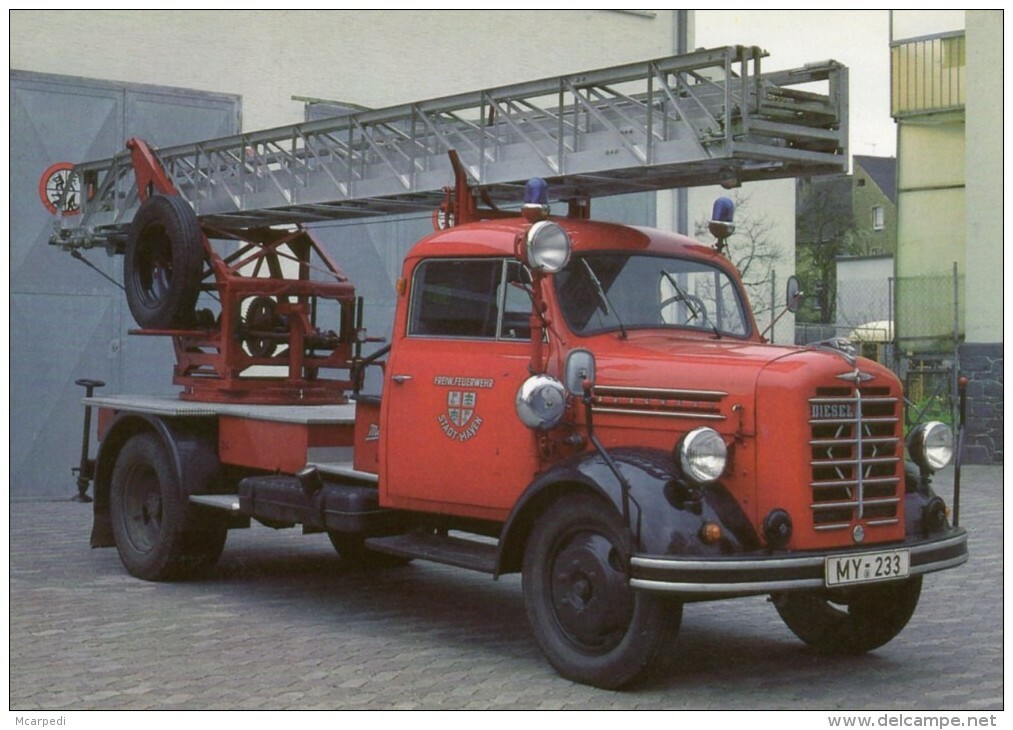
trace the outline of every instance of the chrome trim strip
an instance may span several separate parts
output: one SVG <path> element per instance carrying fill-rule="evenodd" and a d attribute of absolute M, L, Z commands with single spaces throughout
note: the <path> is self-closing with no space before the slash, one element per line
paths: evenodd
<path fill-rule="evenodd" d="M 843 403 L 845 404 L 856 403 L 860 400 L 864 403 L 880 404 L 895 403 L 899 401 L 899 398 L 892 396 L 866 396 L 862 398 L 846 396 L 818 396 L 808 399 L 808 403 L 825 404 L 834 404 Z"/>
<path fill-rule="evenodd" d="M 857 507 L 861 505 L 868 506 L 891 504 L 896 504 L 900 502 L 900 499 L 896 497 L 880 498 L 865 499 L 861 501 L 843 501 L 815 503 L 811 504 L 810 508 L 814 510 Z"/>
<path fill-rule="evenodd" d="M 813 439 L 809 441 L 809 446 L 839 446 L 852 445 L 856 442 L 854 438 L 834 438 L 830 439 Z M 900 442 L 899 438 L 895 436 L 888 437 L 863 437 L 862 444 L 884 444 L 891 443 L 896 444 Z"/>
<path fill-rule="evenodd" d="M 749 593 L 761 594 L 783 590 L 809 588 L 824 588 L 824 580 L 775 581 L 767 582 L 749 582 L 730 584 L 669 583 L 668 582 L 634 578 L 629 581 L 631 587 L 650 591 L 688 593 L 702 595 Z"/>
<path fill-rule="evenodd" d="M 777 569 L 800 568 L 822 565 L 828 553 L 824 552 L 817 555 L 802 555 L 782 558 L 697 560 L 689 559 L 641 556 L 635 555 L 631 557 L 631 564 L 639 567 L 661 569 L 675 565 L 684 570 L 703 570 L 734 571 L 752 568 Z M 967 542 L 967 532 L 962 533 L 944 540 L 929 542 L 910 546 L 893 543 L 882 543 L 854 548 L 845 547 L 838 551 L 842 554 L 853 555 L 864 552 L 879 552 L 883 550 L 898 549 L 902 548 L 911 550 L 912 556 L 953 547 Z"/>
<path fill-rule="evenodd" d="M 857 478 L 852 480 L 840 480 L 812 482 L 811 485 L 813 488 L 820 487 L 851 487 L 858 486 L 859 482 Z M 862 483 L 866 485 L 880 485 L 895 484 L 900 482 L 900 477 L 875 477 L 873 478 L 866 478 L 862 479 Z"/>
<path fill-rule="evenodd" d="M 900 460 L 898 456 L 885 456 L 883 457 L 866 457 L 861 459 L 855 458 L 840 459 L 814 460 L 810 462 L 810 467 L 824 467 L 866 465 L 878 465 L 896 463 Z M 866 445 L 867 441 L 864 440 L 861 442 Z"/>
<path fill-rule="evenodd" d="M 807 422 L 811 425 L 853 425 L 859 422 L 855 417 L 850 418 L 812 419 Z M 859 423 L 866 424 L 894 424 L 898 422 L 899 418 L 895 416 L 889 417 L 866 417 L 861 419 Z"/>
<path fill-rule="evenodd" d="M 627 397 L 631 394 L 640 393 L 679 399 L 695 399 L 706 398 L 719 399 L 727 397 L 728 393 L 723 391 L 697 390 L 673 389 L 627 386 L 595 386 L 595 395 L 615 395 Z"/>
<path fill-rule="evenodd" d="M 700 561 L 632 556 L 631 567 L 659 570 L 672 569 L 680 572 L 723 573 L 737 571 L 745 572 L 743 577 L 768 571 L 785 570 L 820 570 L 821 577 L 826 558 L 833 554 L 823 554 L 777 559 Z M 824 578 L 802 577 L 798 579 L 746 580 L 735 582 L 704 583 L 693 581 L 668 581 L 651 578 L 630 578 L 631 587 L 646 590 L 704 596 L 771 593 L 783 590 L 825 588 Z M 911 553 L 910 575 L 918 575 L 952 568 L 967 562 L 969 556 L 966 551 L 967 533 L 963 532 L 946 540 L 911 546 L 880 544 L 842 550 L 839 554 L 848 556 L 877 552 L 887 549 L 908 549 Z M 963 554 L 933 562 L 916 564 L 916 558 L 921 555 L 952 549 L 962 545 L 966 546 Z"/>
<path fill-rule="evenodd" d="M 686 418 L 710 420 L 725 420 L 727 417 L 721 414 L 699 413 L 684 411 L 645 410 L 618 408 L 613 407 L 596 405 L 593 410 L 597 414 L 605 414 L 607 413 L 625 415 L 631 415 L 656 416 L 674 418 Z"/>

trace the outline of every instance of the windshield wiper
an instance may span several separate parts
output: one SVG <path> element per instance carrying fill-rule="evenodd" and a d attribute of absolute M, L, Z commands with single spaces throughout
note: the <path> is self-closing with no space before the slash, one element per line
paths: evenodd
<path fill-rule="evenodd" d="M 661 273 L 668 281 L 676 292 L 675 301 L 680 301 L 684 303 L 689 310 L 692 316 L 687 320 L 687 323 L 693 321 L 700 315 L 700 311 L 697 307 L 692 298 L 687 295 L 678 283 L 676 279 L 667 271 L 662 268 Z M 712 330 L 716 339 L 721 339 L 721 333 L 717 326 L 708 322 L 706 316 L 703 320 L 704 325 L 710 324 Z"/>
<path fill-rule="evenodd" d="M 586 259 L 581 259 L 590 279 L 603 306 L 603 309 L 606 316 L 610 315 L 614 316 L 619 326 L 622 339 L 627 339 L 627 334 L 626 329 L 614 306 L 610 302 L 608 297 L 600 281 Z"/>
<path fill-rule="evenodd" d="M 686 294 L 673 276 L 667 271 L 662 268 L 661 273 L 672 286 L 676 293 L 675 301 L 682 301 L 690 311 L 692 315 L 687 321 L 691 321 L 695 319 L 699 316 L 699 311 L 694 304 Z"/>

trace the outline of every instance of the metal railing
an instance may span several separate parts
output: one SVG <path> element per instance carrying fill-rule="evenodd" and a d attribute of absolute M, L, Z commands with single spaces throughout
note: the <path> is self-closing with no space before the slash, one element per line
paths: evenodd
<path fill-rule="evenodd" d="M 475 92 L 157 150 L 158 157 L 168 177 L 205 224 L 238 228 L 401 213 L 436 208 L 455 176 L 447 152 L 454 150 L 488 204 L 518 203 L 523 182 L 538 175 L 547 179 L 556 200 L 761 179 L 847 171 L 847 69 L 833 60 L 772 74 L 761 74 L 762 50 L 737 45 Z M 120 250 L 139 200 L 129 153 L 75 167 L 83 201 L 76 214 L 60 213 L 51 243 L 70 249 L 99 246 Z"/>
<path fill-rule="evenodd" d="M 964 32 L 955 32 L 898 41 L 891 44 L 891 74 L 892 94 L 891 115 L 896 118 L 910 115 L 960 110 L 964 108 L 966 101 L 966 45 Z"/>

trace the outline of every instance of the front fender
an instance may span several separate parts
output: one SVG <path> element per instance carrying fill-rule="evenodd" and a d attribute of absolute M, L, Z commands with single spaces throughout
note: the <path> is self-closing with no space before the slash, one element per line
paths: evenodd
<path fill-rule="evenodd" d="M 759 547 L 759 541 L 748 520 L 736 502 L 721 485 L 713 485 L 702 488 L 692 488 L 678 478 L 668 453 L 649 449 L 619 448 L 610 450 L 609 454 L 629 485 L 628 506 L 630 532 L 638 551 L 653 555 L 714 556 L 734 554 Z M 549 503 L 571 492 L 590 491 L 609 501 L 621 515 L 625 513 L 623 488 L 605 460 L 597 452 L 585 452 L 552 466 L 537 477 L 524 492 L 503 528 L 496 574 L 519 571 L 522 563 L 524 547 L 538 517 Z M 713 541 L 705 541 L 702 534 L 707 523 L 717 524 L 721 536 Z"/>

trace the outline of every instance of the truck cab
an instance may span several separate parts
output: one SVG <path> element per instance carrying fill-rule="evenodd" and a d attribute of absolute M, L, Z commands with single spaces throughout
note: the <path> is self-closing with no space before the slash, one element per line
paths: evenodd
<path fill-rule="evenodd" d="M 922 574 L 965 561 L 967 540 L 947 522 L 946 508 L 930 487 L 930 474 L 948 458 L 948 435 L 941 423 L 922 430 L 911 447 L 924 461 L 911 475 L 905 472 L 901 387 L 892 372 L 839 346 L 789 347 L 769 345 L 758 332 L 738 273 L 723 254 L 679 235 L 584 220 L 512 218 L 455 227 L 424 239 L 408 254 L 398 286 L 398 305 L 377 427 L 357 430 L 380 435 L 376 452 L 380 506 L 416 515 L 431 531 L 457 527 L 498 539 L 492 573 L 523 571 L 530 618 L 550 659 L 565 675 L 604 685 L 633 671 L 654 649 L 621 649 L 632 627 L 656 636 L 670 629 L 685 602 L 767 592 L 796 634 L 826 651 L 865 651 L 886 642 L 906 623 L 918 600 Z M 636 660 L 609 661 L 601 658 L 626 651 Z"/>

